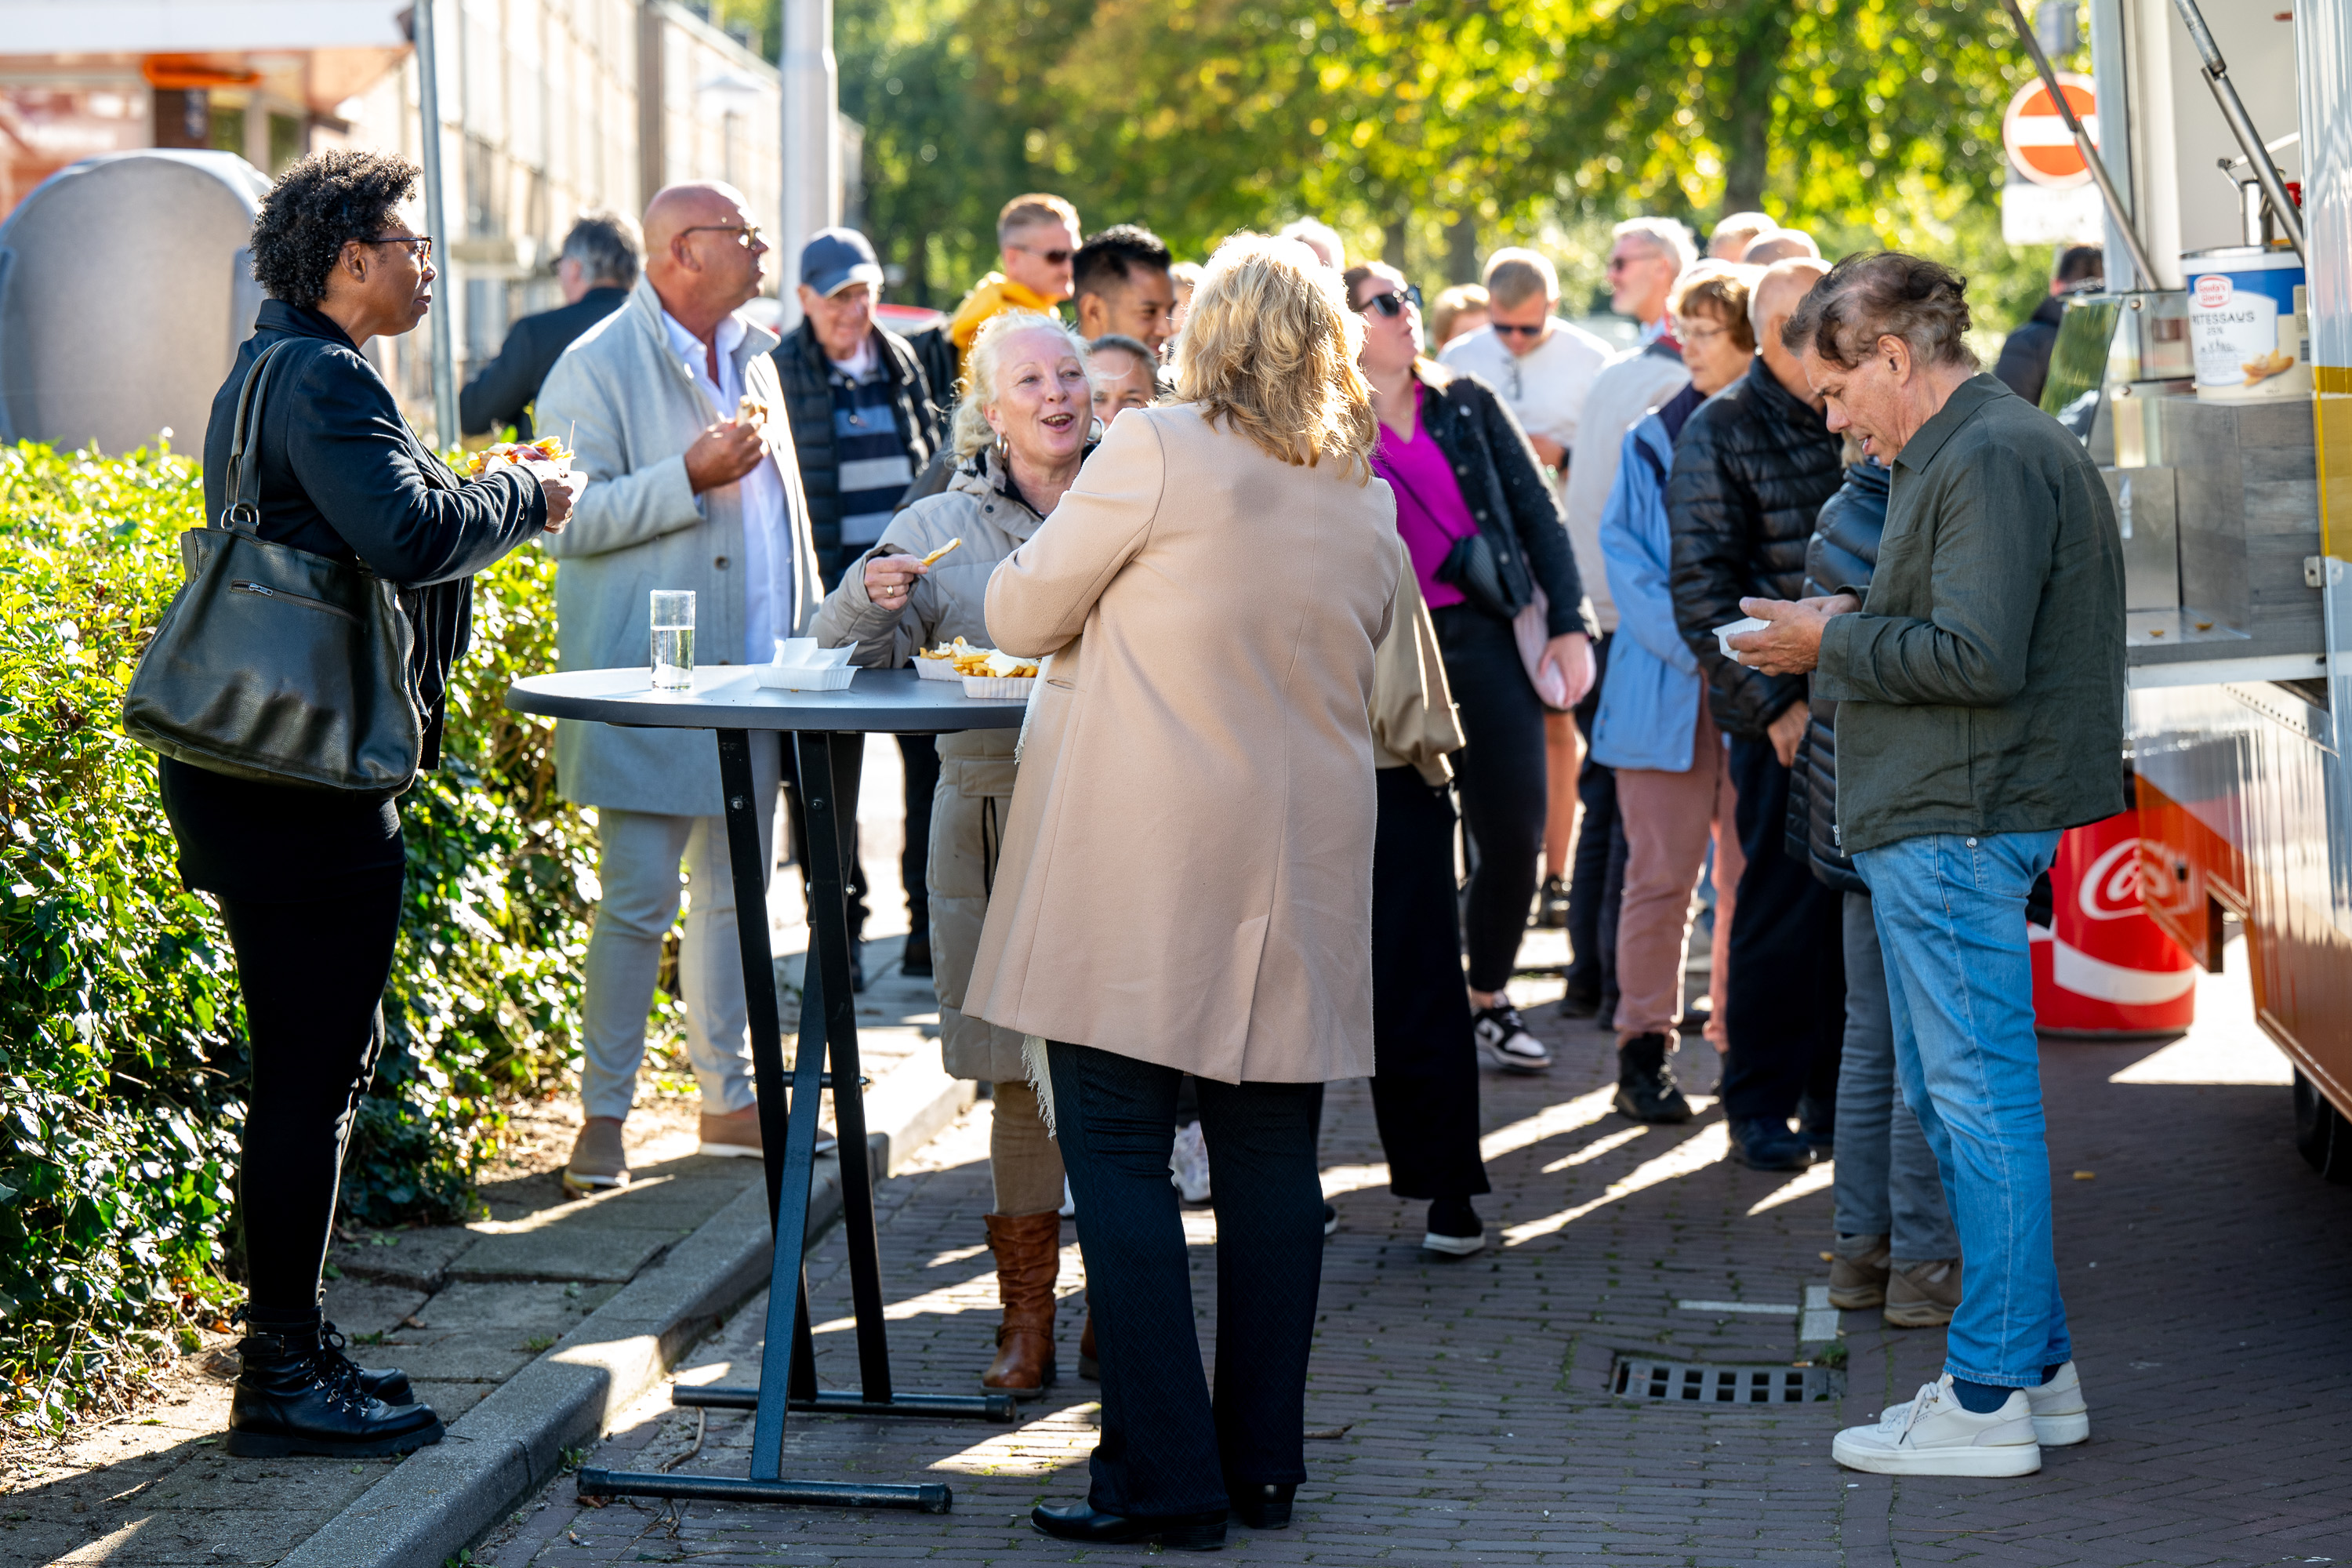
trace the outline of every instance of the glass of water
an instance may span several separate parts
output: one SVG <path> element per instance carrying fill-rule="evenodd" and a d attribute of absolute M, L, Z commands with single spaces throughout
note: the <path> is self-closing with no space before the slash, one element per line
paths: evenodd
<path fill-rule="evenodd" d="M 651 687 L 657 690 L 691 690 L 694 658 L 695 595 L 692 591 L 651 591 Z"/>

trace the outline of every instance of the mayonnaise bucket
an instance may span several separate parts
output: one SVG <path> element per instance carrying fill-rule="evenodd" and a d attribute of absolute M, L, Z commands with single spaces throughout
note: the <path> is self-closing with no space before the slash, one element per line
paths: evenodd
<path fill-rule="evenodd" d="M 2196 392 L 2201 399 L 2230 401 L 2310 398 L 2313 395 L 2310 369 L 2295 310 L 2295 293 L 2305 280 L 2304 264 L 2291 248 L 2240 246 L 2185 253 L 2182 258 L 2187 285 Z"/>

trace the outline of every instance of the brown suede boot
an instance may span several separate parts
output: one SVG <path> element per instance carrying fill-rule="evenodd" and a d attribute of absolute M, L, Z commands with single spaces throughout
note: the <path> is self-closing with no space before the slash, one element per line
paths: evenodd
<path fill-rule="evenodd" d="M 1055 1379 L 1054 1329 L 1061 1221 L 1055 1210 L 1025 1215 L 986 1215 L 989 1245 L 995 1259 L 1003 1319 L 996 1333 L 997 1353 L 982 1380 L 983 1388 L 1010 1393 L 1017 1399 L 1037 1398 Z"/>

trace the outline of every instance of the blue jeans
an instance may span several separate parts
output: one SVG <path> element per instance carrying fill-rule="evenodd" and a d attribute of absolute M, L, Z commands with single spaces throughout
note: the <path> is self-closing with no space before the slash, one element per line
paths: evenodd
<path fill-rule="evenodd" d="M 2053 861 L 2061 835 L 2054 831 L 1982 836 L 1924 835 L 1857 853 L 1853 863 L 1872 891 L 1873 911 L 1885 961 L 1899 1082 L 1937 1159 L 1958 1223 L 1966 1271 L 1963 1300 L 1948 1331 L 1947 1369 L 1955 1378 L 1996 1386 L 2038 1386 L 2044 1367 L 2073 1359 L 2054 1264 L 2049 1162 L 2045 1141 L 2024 907 L 2032 882 Z"/>
<path fill-rule="evenodd" d="M 1833 1194 L 1838 1252 L 1852 1258 L 1866 1255 L 1863 1244 L 1887 1237 L 1895 1267 L 1961 1258 L 1937 1162 L 1915 1117 L 1896 1090 L 1895 1054 L 1887 982 L 1869 894 L 1848 891 L 1842 896 L 1847 1008 L 1836 1100 Z"/>

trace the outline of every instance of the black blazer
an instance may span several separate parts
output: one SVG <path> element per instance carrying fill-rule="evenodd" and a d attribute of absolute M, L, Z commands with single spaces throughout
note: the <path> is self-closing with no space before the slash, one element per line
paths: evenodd
<path fill-rule="evenodd" d="M 1424 360 L 1416 366 L 1415 375 L 1431 395 L 1426 404 L 1427 427 L 1453 468 L 1462 496 L 1479 529 L 1493 548 L 1514 598 L 1523 604 L 1532 599 L 1531 586 L 1541 585 L 1548 598 L 1548 636 L 1559 637 L 1580 632 L 1597 637 L 1598 625 L 1582 587 L 1558 500 L 1517 417 L 1487 385 L 1474 375 Z"/>
<path fill-rule="evenodd" d="M 460 426 L 467 435 L 481 435 L 510 423 L 516 427 L 518 440 L 530 441 L 534 434 L 529 408 L 555 362 L 572 342 L 626 301 L 627 289 L 605 287 L 591 289 L 577 302 L 520 319 L 511 325 L 499 352 L 460 390 Z"/>
<path fill-rule="evenodd" d="M 212 406 L 205 444 L 204 477 L 207 519 L 217 523 L 226 505 L 226 474 L 237 399 L 254 359 L 272 344 L 291 339 L 265 405 L 260 433 L 260 537 L 366 568 L 404 586 L 400 600 L 416 635 L 411 667 L 425 731 L 424 767 L 437 765 L 448 670 L 466 647 L 470 627 L 471 576 L 540 533 L 546 521 L 546 502 L 535 480 L 507 465 L 478 480 L 462 481 L 409 428 L 390 389 L 335 322 L 321 313 L 268 300 Z"/>

